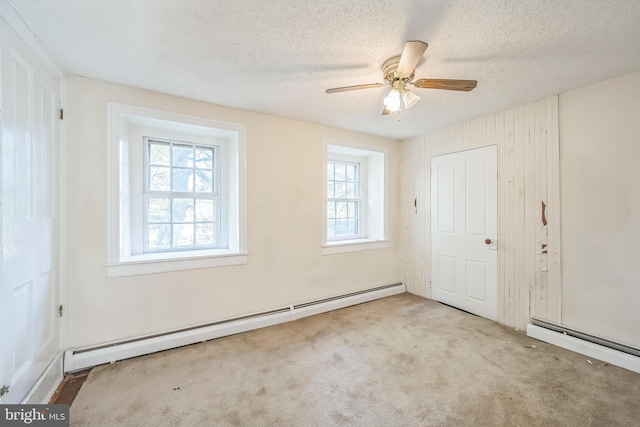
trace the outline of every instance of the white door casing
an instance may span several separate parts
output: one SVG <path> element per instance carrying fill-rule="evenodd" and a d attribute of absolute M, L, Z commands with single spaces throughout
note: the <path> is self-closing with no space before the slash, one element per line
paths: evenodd
<path fill-rule="evenodd" d="M 2 182 L 2 271 L 0 293 L 0 384 L 10 389 L 0 400 L 1 404 L 20 403 L 60 350 L 59 332 L 60 328 L 56 307 L 60 304 L 57 273 L 59 244 L 56 208 L 56 160 L 58 133 L 57 115 L 61 86 L 27 45 L 4 21 L 0 20 L 2 103 Z"/>
<path fill-rule="evenodd" d="M 431 243 L 432 263 L 431 293 L 433 299 L 459 308 L 492 320 L 497 320 L 497 175 L 497 145 L 463 151 L 431 158 Z"/>

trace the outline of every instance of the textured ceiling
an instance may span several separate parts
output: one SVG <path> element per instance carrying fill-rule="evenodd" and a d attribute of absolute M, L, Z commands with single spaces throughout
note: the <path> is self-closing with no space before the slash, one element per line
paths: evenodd
<path fill-rule="evenodd" d="M 54 0 L 8 0 L 11 5 L 51 52 L 54 59 L 67 73 L 139 87 L 238 108 L 400 139 L 413 136 L 635 71 L 640 70 L 640 0 L 462 0 L 458 1 L 420 0 Z M 414 90 L 423 98 L 415 107 L 397 116 L 381 116 L 382 102 L 388 87 L 325 95 L 326 88 L 382 81 L 381 64 L 389 57 L 400 54 L 406 40 L 422 40 L 430 44 L 416 71 L 416 78 L 478 79 L 478 87 L 470 93 L 421 89 Z"/>

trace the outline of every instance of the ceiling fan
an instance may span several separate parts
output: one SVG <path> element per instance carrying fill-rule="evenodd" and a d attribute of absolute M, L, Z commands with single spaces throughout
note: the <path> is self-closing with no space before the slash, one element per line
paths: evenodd
<path fill-rule="evenodd" d="M 412 85 L 417 88 L 453 90 L 460 91 L 470 91 L 478 85 L 476 80 L 430 79 L 419 79 L 413 82 L 415 75 L 415 68 L 429 45 L 423 41 L 407 41 L 401 55 L 392 57 L 385 61 L 382 67 L 384 83 L 374 83 L 332 88 L 325 90 L 328 94 L 354 90 L 382 87 L 386 84 L 391 86 L 391 90 L 384 100 L 383 116 L 402 110 L 402 106 L 407 110 L 415 105 L 421 98 L 406 87 Z"/>

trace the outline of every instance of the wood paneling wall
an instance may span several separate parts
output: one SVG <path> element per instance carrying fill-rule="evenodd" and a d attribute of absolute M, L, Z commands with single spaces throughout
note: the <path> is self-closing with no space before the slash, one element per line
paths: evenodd
<path fill-rule="evenodd" d="M 430 163 L 433 156 L 492 145 L 498 145 L 498 322 L 524 330 L 531 316 L 560 324 L 561 294 L 558 109 L 558 97 L 554 96 L 534 103 L 403 141 L 405 224 L 405 242 L 407 253 L 406 280 L 409 291 L 430 298 L 431 255 L 430 250 Z M 546 207 L 543 218 L 543 202 Z"/>

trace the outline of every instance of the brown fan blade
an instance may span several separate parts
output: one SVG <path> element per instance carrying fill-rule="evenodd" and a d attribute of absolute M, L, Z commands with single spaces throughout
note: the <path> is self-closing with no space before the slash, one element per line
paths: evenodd
<path fill-rule="evenodd" d="M 355 85 L 351 86 L 341 87 L 327 89 L 325 92 L 331 94 L 329 93 L 334 93 L 355 90 L 373 88 L 383 87 L 385 85 L 382 83 L 374 83 L 370 84 Z"/>
<path fill-rule="evenodd" d="M 405 45 L 397 68 L 397 72 L 405 74 L 412 74 L 428 46 L 428 44 L 421 41 L 408 41 Z"/>
<path fill-rule="evenodd" d="M 466 80 L 444 79 L 419 79 L 413 83 L 414 86 L 419 88 L 438 89 L 447 90 L 466 91 L 470 91 L 477 86 L 477 81 L 473 80 Z"/>
<path fill-rule="evenodd" d="M 385 115 L 389 115 L 393 113 L 394 112 L 385 107 L 383 110 L 382 114 L 383 116 Z"/>

